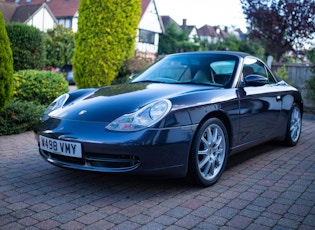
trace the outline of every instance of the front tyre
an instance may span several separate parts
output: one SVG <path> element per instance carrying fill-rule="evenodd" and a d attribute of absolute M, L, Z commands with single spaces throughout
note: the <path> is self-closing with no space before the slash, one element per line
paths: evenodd
<path fill-rule="evenodd" d="M 211 118 L 202 125 L 195 136 L 190 154 L 189 170 L 187 175 L 191 182 L 199 184 L 199 185 L 208 186 L 212 185 L 218 181 L 224 170 L 226 166 L 228 156 L 229 142 L 227 133 L 226 129 L 224 125 L 219 119 L 215 118 Z"/>
<path fill-rule="evenodd" d="M 289 117 L 287 125 L 286 135 L 285 144 L 289 146 L 295 146 L 298 142 L 301 134 L 302 122 L 301 112 L 300 108 L 297 104 L 293 104 Z"/>

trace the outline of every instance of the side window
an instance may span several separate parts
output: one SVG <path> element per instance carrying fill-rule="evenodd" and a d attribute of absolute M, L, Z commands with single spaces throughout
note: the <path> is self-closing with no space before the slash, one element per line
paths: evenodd
<path fill-rule="evenodd" d="M 268 78 L 269 84 L 273 84 L 277 82 L 276 81 L 273 76 L 264 64 L 260 61 L 256 59 L 252 58 L 246 58 L 244 63 L 243 70 L 243 77 L 245 77 L 250 74 L 254 74 L 263 76 L 267 78 Z"/>
<path fill-rule="evenodd" d="M 268 69 L 267 71 L 268 77 L 267 75 L 269 82 L 269 84 L 275 84 L 277 82 L 273 76 Z"/>

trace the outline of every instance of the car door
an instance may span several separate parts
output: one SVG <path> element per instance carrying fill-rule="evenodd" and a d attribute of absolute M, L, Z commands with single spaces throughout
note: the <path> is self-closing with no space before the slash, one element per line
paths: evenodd
<path fill-rule="evenodd" d="M 239 124 L 239 144 L 241 145 L 252 142 L 257 140 L 266 138 L 274 133 L 277 128 L 279 118 L 281 110 L 281 94 L 277 88 L 277 81 L 266 66 L 259 60 L 252 57 L 246 57 L 244 61 L 242 75 L 242 86 L 238 88 L 238 93 L 240 109 Z M 268 84 L 256 86 L 247 85 L 244 82 L 246 76 L 253 74 L 263 76 L 268 80 Z"/>

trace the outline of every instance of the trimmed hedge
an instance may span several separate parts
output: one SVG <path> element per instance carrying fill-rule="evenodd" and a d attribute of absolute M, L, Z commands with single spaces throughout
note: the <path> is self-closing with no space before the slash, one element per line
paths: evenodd
<path fill-rule="evenodd" d="M 38 29 L 32 26 L 27 25 L 23 23 L 17 22 L 10 23 L 6 24 L 6 28 L 8 36 L 10 40 L 12 52 L 13 52 L 14 66 L 14 71 L 29 69 L 43 69 L 45 62 L 45 54 L 43 33 Z"/>
<path fill-rule="evenodd" d="M 53 100 L 62 94 L 69 91 L 69 86 L 67 81 L 63 75 L 56 73 L 48 71 L 28 70 L 23 70 L 15 73 L 14 76 L 14 89 L 13 93 L 15 98 L 22 101 L 31 101 L 37 104 L 45 105 L 49 105 Z"/>
<path fill-rule="evenodd" d="M 33 130 L 38 122 L 40 116 L 44 111 L 46 107 L 42 105 L 38 105 L 33 102 L 13 100 L 9 102 L 7 109 L 0 113 L 0 136 L 3 135 L 18 134 L 27 131 Z"/>

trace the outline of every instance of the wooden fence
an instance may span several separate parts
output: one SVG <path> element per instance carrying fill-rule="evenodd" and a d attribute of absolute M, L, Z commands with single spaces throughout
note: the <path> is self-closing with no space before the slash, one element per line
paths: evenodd
<path fill-rule="evenodd" d="M 301 91 L 302 97 L 304 102 L 304 106 L 306 111 L 315 111 L 315 100 L 310 99 L 308 90 L 306 89 L 305 82 L 311 78 L 311 76 L 315 76 L 315 72 L 312 72 L 311 65 L 307 64 L 291 63 L 272 63 L 272 69 L 275 73 L 280 70 L 283 65 L 285 65 L 287 73 L 288 73 L 288 78 L 287 82 L 293 85 Z"/>

